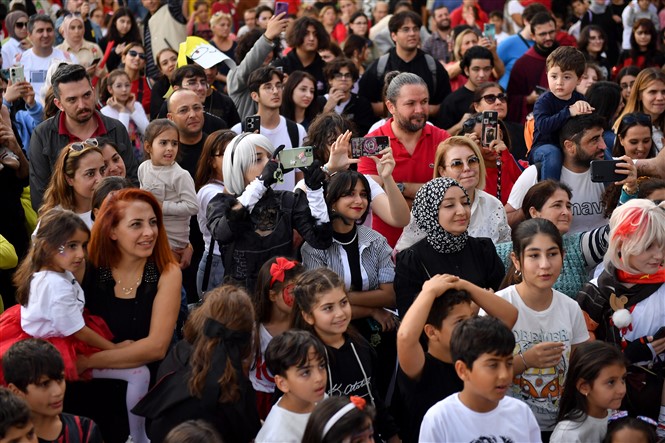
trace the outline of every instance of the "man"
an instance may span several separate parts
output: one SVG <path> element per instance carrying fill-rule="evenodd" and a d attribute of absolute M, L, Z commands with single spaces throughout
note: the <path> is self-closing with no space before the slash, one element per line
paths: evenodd
<path fill-rule="evenodd" d="M 251 73 L 248 80 L 248 87 L 252 98 L 257 104 L 257 114 L 261 119 L 259 132 L 267 137 L 275 148 L 283 144 L 287 149 L 302 146 L 306 133 L 304 127 L 280 115 L 280 108 L 282 103 L 283 83 L 283 73 L 270 66 L 264 66 Z M 278 184 L 274 189 L 285 190 L 293 190 L 297 181 L 302 177 L 300 172 L 284 174 L 284 183 Z M 231 128 L 235 133 L 239 134 L 245 131 L 244 123 L 240 123 Z"/>
<path fill-rule="evenodd" d="M 195 176 L 196 168 L 205 140 L 208 134 L 203 131 L 204 123 L 204 108 L 199 97 L 195 91 L 184 88 L 179 88 L 173 92 L 168 101 L 168 111 L 167 118 L 175 123 L 178 129 L 180 140 L 180 150 L 179 154 L 180 158 L 178 162 L 182 168 L 187 170 L 193 177 Z"/>
<path fill-rule="evenodd" d="M 168 0 L 164 4 L 159 0 L 142 0 L 143 6 L 147 9 L 148 13 L 143 20 L 144 26 L 144 44 L 146 59 L 146 75 L 150 78 L 156 79 L 160 74 L 158 67 L 155 64 L 155 57 L 161 50 L 169 47 L 177 50 L 178 45 L 186 39 L 187 35 L 186 27 L 187 19 L 183 11 L 183 2 L 180 0 Z"/>
<path fill-rule="evenodd" d="M 55 163 L 62 148 L 71 143 L 104 136 L 114 142 L 125 164 L 127 177 L 137 184 L 137 163 L 127 131 L 120 121 L 105 116 L 95 110 L 96 98 L 86 69 L 79 65 L 64 65 L 53 74 L 52 83 L 55 98 L 54 102 L 59 110 L 55 115 L 37 126 L 31 136 L 29 149 L 30 167 L 30 189 L 32 205 L 35 210 L 39 209 Z"/>
<path fill-rule="evenodd" d="M 577 20 L 569 27 L 568 32 L 572 36 L 577 39 L 579 39 L 581 28 L 582 19 L 587 13 L 589 6 L 586 0 L 573 0 L 571 3 L 573 14 L 573 18 Z"/>
<path fill-rule="evenodd" d="M 421 185 L 432 178 L 436 148 L 440 142 L 450 137 L 446 131 L 426 123 L 429 112 L 429 97 L 428 86 L 422 78 L 412 73 L 401 73 L 395 77 L 388 87 L 386 94 L 386 106 L 393 117 L 376 130 L 368 134 L 368 136 L 388 136 L 396 164 L 392 175 L 403 195 L 410 205 Z M 403 229 L 391 227 L 374 213 L 372 223 L 372 227 L 386 237 L 390 245 L 394 247 Z M 376 163 L 370 158 L 362 157 L 358 168 L 359 172 L 370 176 L 383 187 L 384 182 L 377 172 Z"/>
<path fill-rule="evenodd" d="M 438 111 L 441 103 L 450 92 L 450 83 L 449 78 L 441 63 L 436 62 L 432 56 L 419 49 L 420 43 L 420 29 L 422 24 L 418 15 L 412 11 L 404 11 L 392 16 L 389 22 L 390 35 L 396 46 L 373 63 L 361 78 L 359 84 L 359 94 L 369 100 L 376 116 L 381 116 L 383 112 L 382 94 L 385 73 L 392 71 L 408 72 L 418 75 L 426 82 L 429 93 L 429 100 L 433 103 L 428 106 L 430 115 L 435 115 Z"/>
<path fill-rule="evenodd" d="M 382 20 L 384 17 L 388 15 L 389 11 L 389 6 L 387 2 L 382 0 L 376 2 L 372 11 L 373 23 L 375 24 Z"/>
<path fill-rule="evenodd" d="M 548 88 L 546 65 L 547 56 L 558 47 L 555 37 L 557 33 L 554 18 L 547 12 L 542 12 L 535 15 L 530 24 L 531 32 L 535 43 L 533 47 L 526 51 L 524 55 L 517 60 L 513 67 L 507 89 L 508 99 L 508 113 L 507 120 L 518 123 L 525 123 L 527 115 L 532 112 L 534 103 L 538 98 L 539 92 L 535 90 L 537 86 L 544 88 Z"/>
<path fill-rule="evenodd" d="M 387 15 L 373 25 L 369 32 L 369 37 L 377 49 L 378 53 L 382 54 L 387 52 L 396 45 L 394 41 L 393 41 L 389 27 L 389 23 L 393 16 L 405 11 L 415 11 L 410 0 L 400 0 L 395 3 L 393 15 Z M 421 41 L 426 41 L 429 39 L 430 35 L 425 26 L 420 26 L 420 33 Z"/>
<path fill-rule="evenodd" d="M 205 109 L 210 113 L 217 116 L 227 122 L 228 126 L 232 126 L 240 122 L 240 118 L 238 112 L 232 99 L 219 88 L 214 86 L 219 69 L 219 65 L 215 65 L 210 68 L 204 69 L 205 78 L 207 82 L 206 94 L 204 104 Z"/>
<path fill-rule="evenodd" d="M 257 24 L 256 10 L 255 8 L 251 8 L 244 11 L 243 17 L 244 25 L 238 30 L 237 37 L 240 37 L 249 31 L 255 29 Z"/>
<path fill-rule="evenodd" d="M 499 80 L 500 85 L 505 89 L 507 89 L 512 68 L 516 61 L 529 49 L 533 46 L 533 42 L 530 23 L 534 16 L 540 12 L 547 12 L 547 9 L 539 3 L 533 3 L 524 9 L 522 17 L 524 25 L 519 33 L 505 39 L 497 48 L 497 53 L 499 57 L 504 63 L 505 69 L 503 76 Z"/>
<path fill-rule="evenodd" d="M 78 61 L 74 55 L 66 54 L 59 49 L 53 47 L 55 38 L 53 22 L 49 16 L 37 14 L 30 17 L 28 21 L 28 26 L 29 38 L 33 46 L 18 57 L 18 63 L 23 64 L 25 79 L 32 84 L 33 88 L 40 99 L 40 102 L 43 103 L 44 94 L 42 89 L 46 79 L 47 70 L 50 66 L 52 60 L 68 60 L 78 64 Z"/>
<path fill-rule="evenodd" d="M 493 54 L 489 49 L 481 46 L 473 46 L 466 51 L 460 63 L 460 67 L 467 78 L 467 82 L 461 87 L 447 96 L 442 105 L 437 121 L 437 126 L 441 128 L 446 128 L 447 132 L 451 134 L 457 134 L 461 131 L 464 121 L 471 116 L 469 109 L 473 101 L 474 92 L 480 84 L 488 81 L 491 76 L 494 65 Z"/>
<path fill-rule="evenodd" d="M 602 183 L 595 183 L 591 181 L 590 164 L 592 160 L 603 160 L 606 147 L 602 136 L 605 123 L 603 117 L 593 114 L 571 117 L 560 131 L 560 141 L 563 151 L 563 164 L 561 170 L 561 182 L 567 184 L 574 192 L 571 200 L 573 217 L 569 233 L 587 231 L 608 223 L 603 214 L 604 210 L 601 200 L 606 186 Z M 523 218 L 523 212 L 519 210 L 529 210 L 522 207 L 522 202 L 526 193 L 539 179 L 538 165 L 530 165 L 520 176 L 513 187 L 505 207 L 509 222 L 514 228 Z M 625 169 L 627 175 L 636 168 L 631 163 L 629 168 Z"/>
<path fill-rule="evenodd" d="M 444 65 L 450 61 L 449 40 L 451 37 L 451 28 L 450 15 L 447 7 L 442 5 L 433 10 L 433 19 L 436 25 L 436 27 L 430 38 L 426 40 L 422 48 L 423 51 L 430 54 L 438 61 Z"/>

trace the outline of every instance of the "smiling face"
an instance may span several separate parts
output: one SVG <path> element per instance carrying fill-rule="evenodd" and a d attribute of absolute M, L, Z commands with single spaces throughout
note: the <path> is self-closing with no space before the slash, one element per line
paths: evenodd
<path fill-rule="evenodd" d="M 89 238 L 89 234 L 81 230 L 77 230 L 63 245 L 60 245 L 60 250 L 54 254 L 52 262 L 48 268 L 53 271 L 61 273 L 65 271 L 69 271 L 73 273 L 79 270 L 84 261 L 86 254 L 87 246 Z"/>
<path fill-rule="evenodd" d="M 589 42 L 587 48 L 587 52 L 594 54 L 600 54 L 603 50 L 605 41 L 603 35 L 598 31 L 594 30 L 590 30 L 589 35 Z"/>
<path fill-rule="evenodd" d="M 665 110 L 665 84 L 660 80 L 653 80 L 640 92 L 640 97 L 645 113 L 651 115 L 653 121 L 657 120 Z"/>
<path fill-rule="evenodd" d="M 467 230 L 470 220 L 471 210 L 469 201 L 463 190 L 457 186 L 451 186 L 445 193 L 440 205 L 438 213 L 438 222 L 443 229 L 453 235 L 461 235 Z"/>
<path fill-rule="evenodd" d="M 429 93 L 426 86 L 414 84 L 403 85 L 399 94 L 394 103 L 387 100 L 387 106 L 389 111 L 393 116 L 396 124 L 404 131 L 414 133 L 423 129 L 429 114 Z"/>
<path fill-rule="evenodd" d="M 169 128 L 157 135 L 150 145 L 146 144 L 146 149 L 149 153 L 152 164 L 156 166 L 171 166 L 175 162 L 179 146 L 178 133 L 174 128 Z"/>
<path fill-rule="evenodd" d="M 158 66 L 161 73 L 168 76 L 174 71 L 177 65 L 177 53 L 170 51 L 166 51 L 159 55 L 159 61 Z"/>
<path fill-rule="evenodd" d="M 142 70 L 145 66 L 145 53 L 144 49 L 140 46 L 135 45 L 124 55 L 122 59 L 125 64 L 125 68 L 133 70 L 138 71 Z"/>
<path fill-rule="evenodd" d="M 37 21 L 34 24 L 33 30 L 30 34 L 30 40 L 35 48 L 42 52 L 47 51 L 45 52 L 51 51 L 55 40 L 55 36 L 53 24 L 51 22 Z"/>
<path fill-rule="evenodd" d="M 652 139 L 651 128 L 649 127 L 638 125 L 634 125 L 628 129 L 623 137 L 619 136 L 619 140 L 624 149 L 626 154 L 632 159 L 646 159 L 651 151 L 653 142 Z"/>
<path fill-rule="evenodd" d="M 657 272 L 662 268 L 665 255 L 664 247 L 655 243 L 653 243 L 642 253 L 635 255 L 628 255 L 624 254 L 624 260 L 627 260 L 628 266 L 644 274 L 653 274 Z"/>
<path fill-rule="evenodd" d="M 572 220 L 572 205 L 568 196 L 567 192 L 562 189 L 557 189 L 544 204 L 540 211 L 533 207 L 529 208 L 529 211 L 532 218 L 543 218 L 552 222 L 557 228 L 562 235 L 569 231 Z"/>
<path fill-rule="evenodd" d="M 146 202 L 137 200 L 125 203 L 124 214 L 116 226 L 112 228 L 110 238 L 116 242 L 118 248 L 124 257 L 146 259 L 152 255 L 158 233 L 158 225 L 155 213 L 151 206 Z"/>
<path fill-rule="evenodd" d="M 346 219 L 354 222 L 360 220 L 367 210 L 368 208 L 368 191 L 363 185 L 362 181 L 358 180 L 354 188 L 342 194 L 338 200 L 332 204 L 331 209 Z"/>
<path fill-rule="evenodd" d="M 331 290 L 318 295 L 318 299 L 316 303 L 312 308 L 312 313 L 302 313 L 304 320 L 309 324 L 313 326 L 319 338 L 326 344 L 334 343 L 338 341 L 347 330 L 352 316 L 352 309 L 346 293 L 342 288 L 335 288 Z"/>
<path fill-rule="evenodd" d="M 480 161 L 474 152 L 467 146 L 452 146 L 445 154 L 443 167 L 439 165 L 439 175 L 452 178 L 456 180 L 469 192 L 473 192 L 478 185 L 479 181 L 480 167 Z"/>
<path fill-rule="evenodd" d="M 83 209 L 90 205 L 94 190 L 103 177 L 105 170 L 104 160 L 102 155 L 98 152 L 92 150 L 80 156 L 77 168 L 73 177 L 66 176 L 66 180 L 69 186 L 73 188 L 74 197 L 76 202 L 77 209 Z M 91 210 L 89 207 L 84 210 Z"/>
<path fill-rule="evenodd" d="M 105 166 L 104 177 L 113 176 L 126 177 L 126 169 L 124 161 L 120 155 L 113 146 L 109 145 L 104 145 L 102 148 L 102 153 Z"/>
<path fill-rule="evenodd" d="M 525 247 L 519 261 L 513 252 L 511 258 L 515 266 L 516 270 L 522 273 L 522 284 L 537 290 L 551 289 L 558 278 L 560 274 L 563 263 L 563 259 L 562 252 L 556 242 L 547 234 L 539 233 L 532 237 L 531 242 Z"/>
<path fill-rule="evenodd" d="M 303 78 L 293 91 L 292 99 L 296 107 L 303 109 L 305 109 L 309 107 L 313 100 L 315 95 L 315 86 L 311 79 L 307 78 Z"/>

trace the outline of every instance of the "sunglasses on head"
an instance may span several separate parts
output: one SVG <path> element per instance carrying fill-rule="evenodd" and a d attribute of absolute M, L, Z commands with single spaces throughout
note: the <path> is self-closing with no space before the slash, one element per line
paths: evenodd
<path fill-rule="evenodd" d="M 638 124 L 646 126 L 651 126 L 652 124 L 651 116 L 647 114 L 641 113 L 629 113 L 624 116 L 621 120 L 621 125 L 631 125 Z"/>
<path fill-rule="evenodd" d="M 145 53 L 140 53 L 134 50 L 129 50 L 128 53 L 129 56 L 135 57 L 137 56 L 143 60 L 147 59 Z"/>
<path fill-rule="evenodd" d="M 481 97 L 481 99 L 485 100 L 488 104 L 494 104 L 497 99 L 505 103 L 507 100 L 507 95 L 504 93 L 501 93 L 497 94 L 488 94 Z"/>
<path fill-rule="evenodd" d="M 98 147 L 99 145 L 98 140 L 95 138 L 89 138 L 84 141 L 80 142 L 72 143 L 70 146 L 70 151 L 74 151 L 79 152 L 83 150 L 87 147 Z"/>

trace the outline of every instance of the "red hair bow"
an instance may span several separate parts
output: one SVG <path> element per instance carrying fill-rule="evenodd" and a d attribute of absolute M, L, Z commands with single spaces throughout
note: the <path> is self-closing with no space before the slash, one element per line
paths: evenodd
<path fill-rule="evenodd" d="M 292 269 L 298 264 L 298 262 L 287 259 L 283 257 L 279 257 L 276 259 L 276 263 L 273 263 L 270 268 L 271 280 L 270 285 L 271 289 L 275 281 L 284 282 L 285 275 L 285 271 Z"/>
<path fill-rule="evenodd" d="M 360 410 L 364 410 L 364 409 L 366 405 L 366 400 L 363 398 L 359 396 L 350 396 L 350 401 Z"/>

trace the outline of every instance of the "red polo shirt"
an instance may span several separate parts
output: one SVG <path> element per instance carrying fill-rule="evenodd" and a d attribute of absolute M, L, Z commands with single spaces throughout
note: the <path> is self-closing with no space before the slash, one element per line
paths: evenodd
<path fill-rule="evenodd" d="M 61 112 L 59 118 L 58 127 L 58 131 L 59 135 L 66 135 L 69 139 L 69 143 L 80 141 L 79 137 L 70 133 L 67 128 L 65 124 L 65 120 L 66 116 L 64 112 Z M 107 134 L 107 130 L 102 120 L 97 112 L 93 110 L 93 117 L 97 123 L 97 128 L 90 138 L 94 138 L 106 135 Z"/>
<path fill-rule="evenodd" d="M 436 149 L 441 142 L 450 137 L 446 131 L 427 123 L 422 131 L 421 135 L 412 156 L 393 133 L 391 126 L 393 120 L 391 117 L 385 124 L 366 136 L 388 136 L 389 138 L 396 164 L 393 173 L 393 177 L 396 182 L 417 183 L 425 183 L 433 178 Z M 382 220 L 375 214 L 373 214 L 372 223 L 372 228 L 386 237 L 393 248 L 402 232 L 402 228 L 396 228 L 389 225 Z M 378 175 L 376 165 L 372 159 L 362 157 L 357 170 L 365 175 Z"/>

